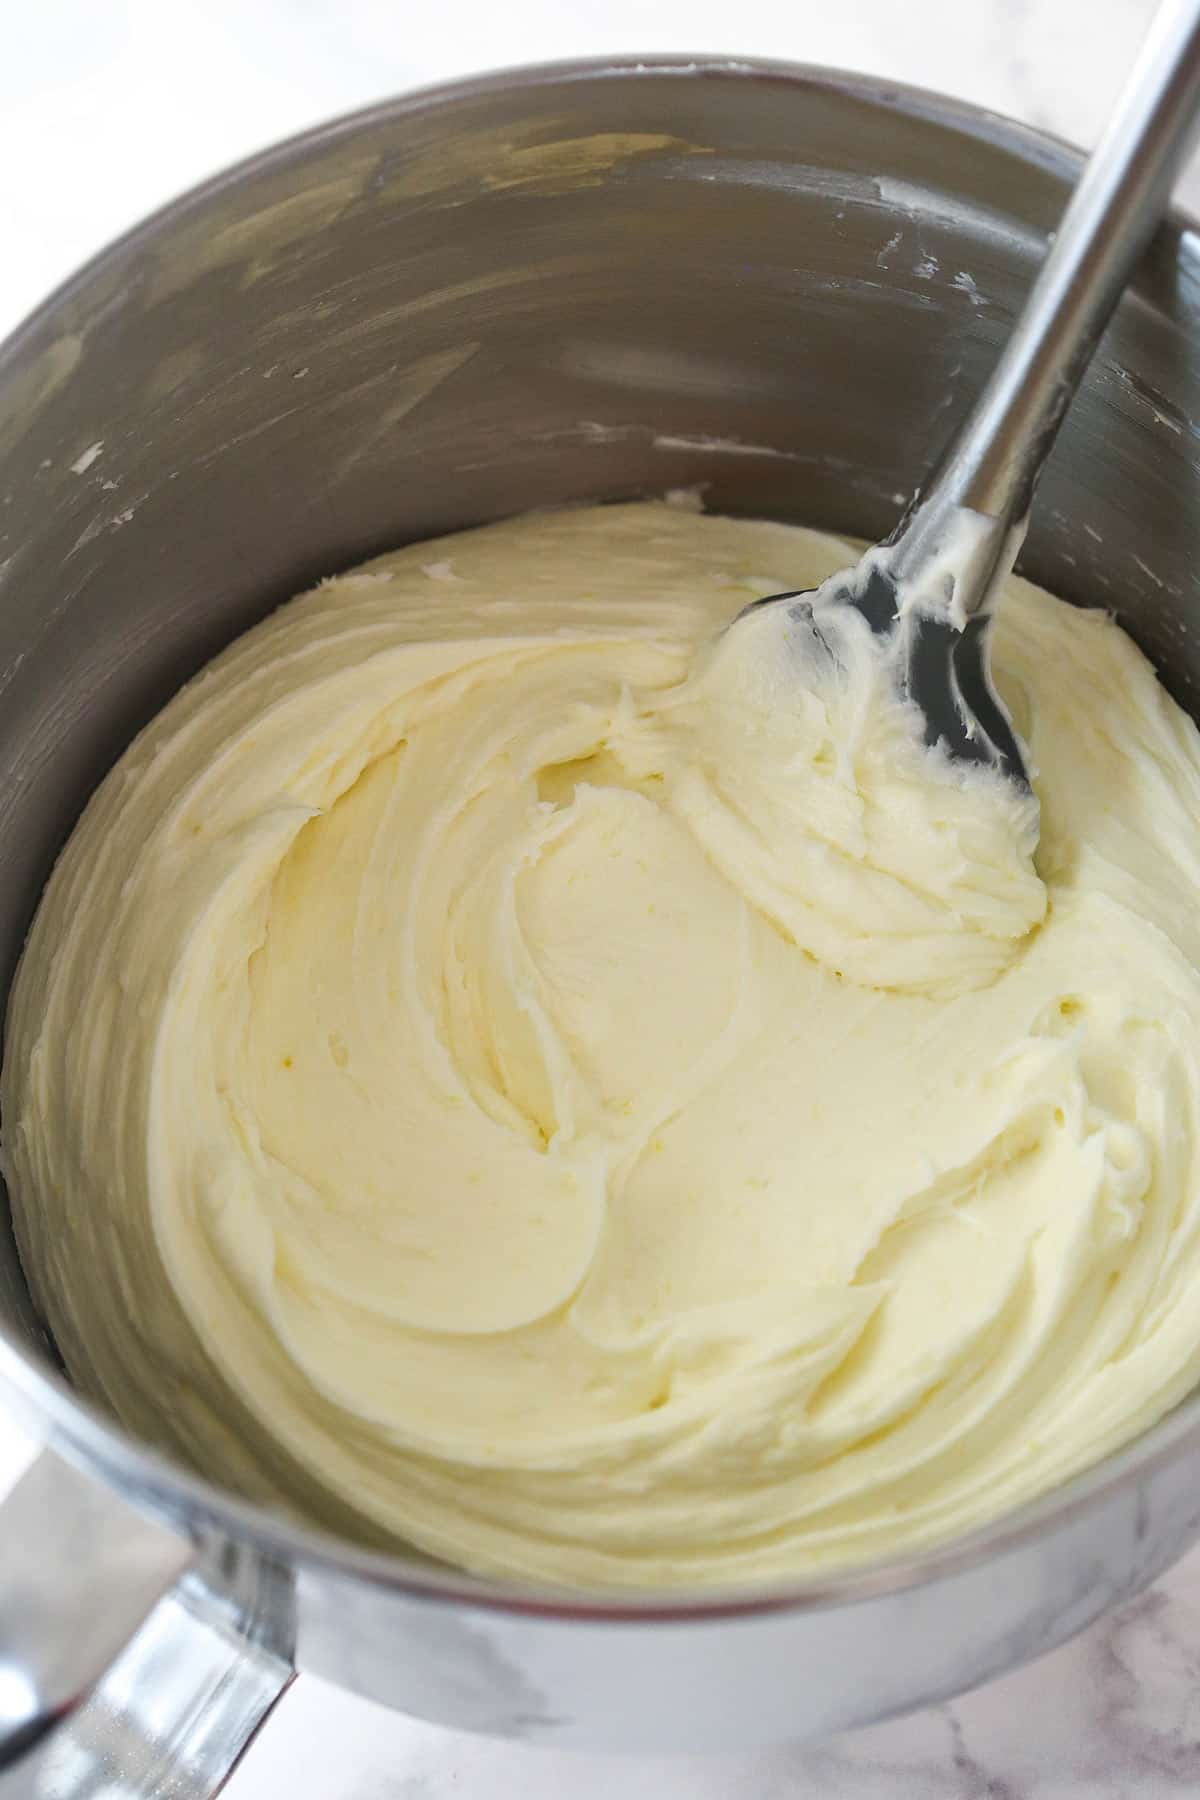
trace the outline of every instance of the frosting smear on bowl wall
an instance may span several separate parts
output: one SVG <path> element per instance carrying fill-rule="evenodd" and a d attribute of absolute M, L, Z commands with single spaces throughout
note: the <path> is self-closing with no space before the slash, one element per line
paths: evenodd
<path fill-rule="evenodd" d="M 472 1570 L 591 1587 L 703 1587 L 795 1577 L 939 1541 L 1051 1487 L 1149 1426 L 1200 1376 L 1197 1108 L 1200 1050 L 1200 737 L 1119 627 L 1012 579 L 995 630 L 995 676 L 1026 743 L 1035 794 L 928 750 L 865 637 L 822 668 L 782 606 L 732 619 L 757 596 L 810 587 L 854 559 L 851 547 L 795 527 L 710 517 L 658 503 L 544 514 L 404 549 L 293 601 L 237 642 L 164 708 L 103 783 L 57 865 L 31 932 L 10 1008 L 3 1075 L 4 1152 L 25 1266 L 73 1377 L 128 1424 L 232 1484 L 376 1541 L 404 1540 Z"/>

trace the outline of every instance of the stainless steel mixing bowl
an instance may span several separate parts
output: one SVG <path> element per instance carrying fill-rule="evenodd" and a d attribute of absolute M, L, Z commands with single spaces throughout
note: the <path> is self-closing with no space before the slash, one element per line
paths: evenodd
<path fill-rule="evenodd" d="M 1073 152 L 995 116 L 888 84 L 779 66 L 674 61 L 534 69 L 409 97 L 299 138 L 190 194 L 113 247 L 52 298 L 0 353 L 0 976 L 6 982 L 51 860 L 95 782 L 135 730 L 206 657 L 286 594 L 390 545 L 538 505 L 702 486 L 709 505 L 875 535 L 885 531 L 994 357 L 1079 164 Z M 1147 1582 L 1200 1534 L 1200 1397 L 1124 1453 L 1041 1502 L 932 1554 L 748 1597 L 604 1601 L 512 1591 L 413 1559 L 359 1549 L 257 1509 L 149 1453 L 72 1395 L 28 1298 L 10 1237 L 0 1240 L 0 1402 L 29 1435 L 31 1464 L 0 1509 L 0 1720 L 10 1760 L 27 1750 L 21 1793 L 134 1795 L 169 1768 L 172 1795 L 207 1794 L 296 1667 L 431 1720 L 543 1742 L 689 1749 L 813 1737 L 944 1697 L 1047 1649 Z M 1200 245 L 1180 224 L 1165 228 L 1091 370 L 1043 486 L 1024 565 L 1034 578 L 1077 602 L 1114 606 L 1185 705 L 1200 704 Z"/>

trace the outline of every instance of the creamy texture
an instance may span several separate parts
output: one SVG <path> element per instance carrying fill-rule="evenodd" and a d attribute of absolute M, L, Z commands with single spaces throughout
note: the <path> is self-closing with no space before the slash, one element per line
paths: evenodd
<path fill-rule="evenodd" d="M 590 1585 L 704 1585 L 795 1575 L 940 1539 L 1049 1487 L 1153 1422 L 1200 1374 L 1197 1095 L 1200 1072 L 1200 739 L 1118 627 L 1012 580 L 995 640 L 998 681 L 1028 745 L 1042 816 L 1012 788 L 927 752 L 863 639 L 835 670 L 819 668 L 782 607 L 722 628 L 756 595 L 811 586 L 853 557 L 846 545 L 798 530 L 647 504 L 538 516 L 400 552 L 292 602 L 229 649 L 144 731 L 97 793 L 50 881 L 16 982 L 3 1077 L 5 1151 L 25 1264 L 72 1372 L 130 1425 L 226 1480 L 366 1536 L 404 1540 L 478 1570 Z"/>

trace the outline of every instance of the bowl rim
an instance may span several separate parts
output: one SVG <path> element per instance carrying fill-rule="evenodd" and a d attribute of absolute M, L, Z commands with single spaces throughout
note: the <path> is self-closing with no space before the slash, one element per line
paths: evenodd
<path fill-rule="evenodd" d="M 200 1522 L 289 1565 L 395 1592 L 408 1600 L 464 1606 L 496 1614 L 556 1621 L 621 1624 L 723 1621 L 852 1605 L 964 1574 L 1098 1508 L 1109 1496 L 1190 1450 L 1200 1450 L 1200 1419 L 1187 1419 L 1183 1403 L 1139 1437 L 1055 1490 L 941 1544 L 772 1585 L 694 1589 L 577 1589 L 479 1576 L 451 1567 L 415 1565 L 399 1551 L 375 1550 L 242 1497 L 137 1440 L 76 1391 L 57 1371 L 32 1357 L 10 1326 L 0 1318 L 0 1398 L 38 1443 L 105 1480 L 134 1508 L 184 1527 Z M 169 200 L 102 248 L 62 282 L 0 344 L 0 374 L 34 346 L 63 308 L 127 253 L 151 246 L 162 229 L 201 211 L 222 193 L 370 130 L 418 114 L 433 114 L 466 101 L 520 90 L 660 78 L 766 82 L 861 102 L 880 111 L 953 130 L 1070 184 L 1083 166 L 1083 153 L 1062 139 L 973 103 L 887 78 L 790 61 L 709 54 L 621 55 L 517 65 L 420 87 L 318 123 L 239 160 Z M 1167 226 L 1190 237 L 1192 221 L 1173 207 Z"/>

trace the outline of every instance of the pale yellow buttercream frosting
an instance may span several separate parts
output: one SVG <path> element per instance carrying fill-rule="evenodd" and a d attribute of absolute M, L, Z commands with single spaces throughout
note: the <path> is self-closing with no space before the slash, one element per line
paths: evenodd
<path fill-rule="evenodd" d="M 863 639 L 821 669 L 785 609 L 763 609 L 724 629 L 757 594 L 811 586 L 854 554 L 817 534 L 653 504 L 547 514 L 407 549 L 292 602 L 240 640 L 162 711 L 100 787 L 52 876 L 11 1002 L 2 1090 L 5 1154 L 25 1266 L 73 1375 L 129 1424 L 224 1480 L 367 1536 L 403 1539 L 472 1569 L 586 1585 L 699 1585 L 784 1578 L 941 1539 L 1051 1487 L 1156 1420 L 1200 1374 L 1197 1102 L 1200 1067 L 1200 739 L 1116 625 L 1010 581 L 996 637 L 997 679 L 1027 743 L 1040 809 L 1027 795 L 927 751 Z"/>

